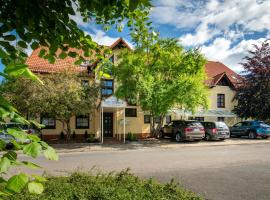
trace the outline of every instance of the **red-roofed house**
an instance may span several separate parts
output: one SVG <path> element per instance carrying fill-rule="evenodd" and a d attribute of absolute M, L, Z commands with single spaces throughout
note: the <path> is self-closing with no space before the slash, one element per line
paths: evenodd
<path fill-rule="evenodd" d="M 206 73 L 208 78 L 206 82 L 210 89 L 209 96 L 210 106 L 208 110 L 201 110 L 194 114 L 189 114 L 188 119 L 196 119 L 202 121 L 225 121 L 227 124 L 231 125 L 240 120 L 232 111 L 236 103 L 233 99 L 235 95 L 235 88 L 240 77 L 238 74 L 222 63 L 218 62 L 208 61 L 205 67 Z"/>

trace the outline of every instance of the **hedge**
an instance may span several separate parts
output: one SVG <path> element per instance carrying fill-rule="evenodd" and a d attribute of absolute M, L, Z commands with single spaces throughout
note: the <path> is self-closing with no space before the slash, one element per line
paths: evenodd
<path fill-rule="evenodd" d="M 99 174 L 75 172 L 69 176 L 50 177 L 46 183 L 44 192 L 40 195 L 35 195 L 29 194 L 26 189 L 22 194 L 21 193 L 9 199 L 16 200 L 154 200 L 152 199 L 159 200 L 201 200 L 202 198 L 189 191 L 182 188 L 173 182 L 166 184 L 162 184 L 152 179 L 145 180 L 131 174 L 130 174 L 128 170 L 119 173 Z"/>

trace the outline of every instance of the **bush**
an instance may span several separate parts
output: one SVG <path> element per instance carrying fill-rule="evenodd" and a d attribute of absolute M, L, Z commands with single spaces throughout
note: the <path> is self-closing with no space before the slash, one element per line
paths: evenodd
<path fill-rule="evenodd" d="M 76 137 L 76 133 L 74 129 L 72 136 L 72 139 L 75 139 Z"/>
<path fill-rule="evenodd" d="M 65 135 L 63 131 L 61 131 L 60 135 L 60 139 L 63 140 L 65 139 Z"/>
<path fill-rule="evenodd" d="M 127 135 L 127 140 L 130 141 L 137 141 L 137 136 L 133 133 L 129 132 Z"/>
<path fill-rule="evenodd" d="M 99 141 L 96 137 L 95 139 L 95 134 L 89 134 L 88 138 L 86 138 L 86 142 L 91 143 L 99 142 Z"/>
<path fill-rule="evenodd" d="M 173 182 L 166 184 L 161 184 L 152 179 L 146 180 L 141 179 L 131 174 L 127 171 L 123 171 L 114 175 L 113 173 L 107 174 L 102 174 L 94 175 L 91 173 L 74 173 L 67 177 L 51 177 L 45 185 L 44 193 L 40 195 L 31 195 L 26 190 L 21 194 L 12 197 L 13 200 L 83 200 L 90 200 L 94 199 L 103 200 L 150 200 L 155 199 L 170 200 L 199 200 L 203 198 L 197 196 L 193 193 L 183 189 Z"/>
<path fill-rule="evenodd" d="M 88 131 L 86 129 L 84 135 L 84 136 L 86 140 L 89 136 Z"/>

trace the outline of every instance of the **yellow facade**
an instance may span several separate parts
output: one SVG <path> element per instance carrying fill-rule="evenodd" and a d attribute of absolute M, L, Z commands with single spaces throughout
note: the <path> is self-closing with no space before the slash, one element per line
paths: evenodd
<path fill-rule="evenodd" d="M 210 105 L 209 110 L 231 112 L 236 102 L 233 99 L 235 92 L 231 87 L 218 85 L 209 89 L 209 97 Z M 150 124 L 144 122 L 144 118 L 145 112 L 138 106 L 129 106 L 128 104 L 127 108 L 137 108 L 137 113 L 136 117 L 125 117 L 125 132 L 126 134 L 130 132 L 137 134 L 138 137 L 147 137 L 150 133 Z M 102 118 L 101 107 L 99 107 L 93 111 L 89 111 L 90 116 L 89 121 L 89 128 L 85 129 L 77 129 L 75 124 L 76 120 L 75 116 L 70 119 L 71 125 L 71 130 L 73 134 L 74 130 L 78 138 L 83 138 L 86 131 L 90 134 L 94 134 L 96 138 L 100 139 L 102 136 L 101 131 L 102 127 L 101 120 Z M 102 113 L 112 113 L 112 137 L 119 139 L 123 139 L 124 131 L 124 108 L 111 108 L 104 108 Z M 201 115 L 191 114 L 176 114 L 172 112 L 168 112 L 172 119 L 188 119 L 198 117 L 204 117 L 204 121 L 218 121 L 217 117 L 222 117 L 222 115 L 212 115 L 214 116 L 199 114 Z M 42 132 L 44 137 L 50 139 L 57 138 L 60 134 L 63 129 L 62 124 L 57 120 L 55 129 L 43 129 Z M 225 108 L 217 108 L 217 94 L 225 94 Z M 115 48 L 113 51 L 114 57 L 114 62 L 116 66 L 119 61 L 118 56 L 122 49 Z M 230 125 L 240 120 L 235 117 L 224 117 L 225 122 Z M 114 92 L 117 86 L 117 83 L 114 83 Z"/>

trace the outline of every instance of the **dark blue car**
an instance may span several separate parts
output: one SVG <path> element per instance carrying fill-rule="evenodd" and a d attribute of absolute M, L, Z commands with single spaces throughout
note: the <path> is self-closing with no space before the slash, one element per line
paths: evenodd
<path fill-rule="evenodd" d="M 236 124 L 230 128 L 230 132 L 231 136 L 241 137 L 242 136 L 247 136 L 251 139 L 255 139 L 258 137 L 260 137 L 266 139 L 269 137 L 270 137 L 270 125 L 269 125 L 262 121 L 244 121 Z"/>

